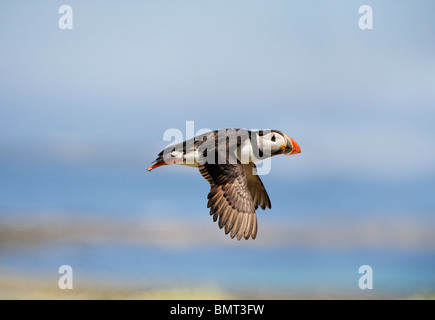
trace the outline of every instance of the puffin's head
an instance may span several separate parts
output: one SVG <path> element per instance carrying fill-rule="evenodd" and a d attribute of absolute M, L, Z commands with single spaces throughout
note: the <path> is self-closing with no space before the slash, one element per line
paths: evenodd
<path fill-rule="evenodd" d="M 301 150 L 298 144 L 291 138 L 282 132 L 277 130 L 272 130 L 268 131 L 259 131 L 259 141 L 262 151 L 268 153 L 266 150 L 270 150 L 270 155 L 272 156 L 281 154 L 290 155 L 301 153 Z"/>

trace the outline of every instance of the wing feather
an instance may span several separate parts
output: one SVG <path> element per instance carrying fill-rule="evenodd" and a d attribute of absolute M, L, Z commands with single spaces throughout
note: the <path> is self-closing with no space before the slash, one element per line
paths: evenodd
<path fill-rule="evenodd" d="M 257 229 L 257 220 L 255 210 L 255 205 L 253 199 L 255 195 L 250 191 L 246 177 L 244 165 L 239 163 L 235 164 L 210 164 L 206 163 L 199 166 L 199 171 L 210 184 L 210 190 L 207 207 L 210 207 L 210 213 L 214 221 L 218 221 L 219 228 L 224 228 L 226 234 L 230 234 L 231 238 L 235 238 L 239 240 L 243 237 L 247 239 L 256 237 Z"/>
<path fill-rule="evenodd" d="M 260 206 L 263 210 L 267 208 L 271 209 L 271 203 L 269 197 L 265 188 L 260 178 L 256 173 L 256 167 L 254 163 L 244 164 L 245 168 L 246 176 L 248 188 L 253 199 L 254 204 L 256 210 Z"/>

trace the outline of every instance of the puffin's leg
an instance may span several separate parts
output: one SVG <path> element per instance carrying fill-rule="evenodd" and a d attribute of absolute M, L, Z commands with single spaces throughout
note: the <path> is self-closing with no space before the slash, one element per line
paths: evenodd
<path fill-rule="evenodd" d="M 178 158 L 175 158 L 171 160 L 167 162 L 166 162 L 163 160 L 161 160 L 151 165 L 148 169 L 148 171 L 150 171 L 158 167 L 165 165 L 170 165 L 182 159 Z"/>

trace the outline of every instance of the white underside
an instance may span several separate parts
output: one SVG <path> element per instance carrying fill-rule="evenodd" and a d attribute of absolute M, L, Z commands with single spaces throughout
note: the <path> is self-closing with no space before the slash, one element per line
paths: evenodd
<path fill-rule="evenodd" d="M 257 162 L 265 159 L 258 159 L 254 154 L 253 150 L 252 145 L 249 140 L 246 140 L 243 145 L 239 148 L 237 153 L 237 157 L 241 163 L 245 164 L 253 162 Z M 173 151 L 171 154 L 172 157 L 182 159 L 174 164 L 189 166 L 194 167 L 198 167 L 198 163 L 197 160 L 199 156 L 197 150 L 184 154 L 183 152 L 177 151 Z"/>

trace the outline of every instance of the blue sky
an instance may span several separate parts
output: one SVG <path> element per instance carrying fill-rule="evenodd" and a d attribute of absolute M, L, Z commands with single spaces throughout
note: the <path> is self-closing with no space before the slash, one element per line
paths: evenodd
<path fill-rule="evenodd" d="M 161 140 L 167 128 L 184 129 L 186 120 L 194 120 L 197 129 L 235 127 L 280 129 L 300 143 L 303 153 L 283 169 L 307 175 L 343 172 L 347 174 L 406 178 L 433 175 L 435 158 L 433 121 L 435 116 L 435 45 L 433 39 L 435 3 L 428 1 L 330 1 L 309 3 L 300 1 L 117 1 L 69 2 L 73 9 L 74 30 L 63 31 L 58 28 L 58 9 L 64 2 L 3 1 L 0 16 L 0 115 L 0 159 L 35 159 L 76 162 L 114 161 L 121 165 L 150 161 L 167 144 Z M 358 7 L 363 4 L 371 4 L 374 12 L 374 30 L 363 31 L 358 28 Z M 289 160 L 277 159 L 281 166 Z"/>
<path fill-rule="evenodd" d="M 0 271 L 26 272 L 33 277 L 42 270 L 52 276 L 60 264 L 71 263 L 79 275 L 98 275 L 103 282 L 112 277 L 162 283 L 180 275 L 190 285 L 208 281 L 219 284 L 232 279 L 246 289 L 251 283 L 293 287 L 344 290 L 343 284 L 355 290 L 358 265 L 369 264 L 374 266 L 376 295 L 393 290 L 433 290 L 435 179 L 435 76 L 435 1 L 354 1 L 223 0 L 171 1 L 27 1 L 1 1 L 0 9 L 0 220 L 10 235 L 3 240 L 17 247 L 4 250 Z M 212 220 L 206 207 L 208 184 L 194 169 L 168 166 L 147 173 L 148 165 L 167 144 L 162 136 L 169 127 L 184 130 L 187 121 L 195 121 L 195 128 L 279 129 L 297 141 L 303 152 L 297 156 L 272 158 L 272 173 L 262 178 L 273 204 L 272 210 L 258 212 L 260 234 L 255 242 L 233 242 Z M 366 3 L 373 7 L 374 30 L 360 30 L 358 8 Z M 73 8 L 74 30 L 60 30 L 58 8 L 67 3 Z"/>

